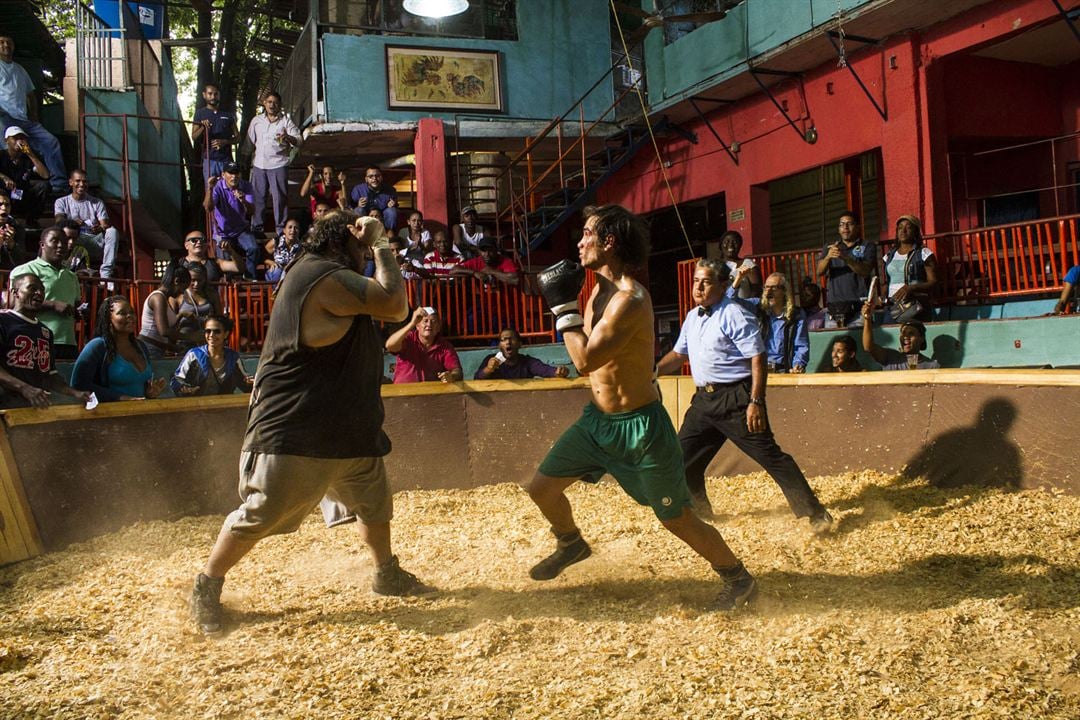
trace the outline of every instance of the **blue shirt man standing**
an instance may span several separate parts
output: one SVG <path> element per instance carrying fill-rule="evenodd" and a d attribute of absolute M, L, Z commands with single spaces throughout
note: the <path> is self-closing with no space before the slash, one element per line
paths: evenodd
<path fill-rule="evenodd" d="M 819 533 L 829 531 L 834 523 L 832 517 L 819 501 L 793 458 L 779 447 L 769 426 L 765 403 L 767 372 L 766 353 L 758 319 L 750 308 L 725 294 L 731 271 L 723 261 L 699 260 L 694 274 L 692 296 L 697 306 L 688 312 L 673 350 L 658 362 L 658 374 L 674 374 L 689 359 L 696 390 L 679 432 L 687 481 L 694 509 L 704 516 L 712 516 L 712 510 L 705 487 L 705 470 L 715 455 L 728 439 L 765 469 L 780 487 L 796 517 L 809 517 L 812 529 Z"/>

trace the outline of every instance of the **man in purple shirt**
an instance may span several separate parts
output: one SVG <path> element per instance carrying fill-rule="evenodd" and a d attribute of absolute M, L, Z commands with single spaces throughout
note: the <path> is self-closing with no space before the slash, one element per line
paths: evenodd
<path fill-rule="evenodd" d="M 474 375 L 474 379 L 525 379 L 537 377 L 546 378 L 564 378 L 568 376 L 568 368 L 564 366 L 552 366 L 537 359 L 519 352 L 522 342 L 520 334 L 514 328 L 506 328 L 501 331 L 499 339 L 499 352 L 485 357 Z"/>
<path fill-rule="evenodd" d="M 238 165 L 232 161 L 225 164 L 221 178 L 212 175 L 208 180 L 203 205 L 206 212 L 214 212 L 214 235 L 222 249 L 227 248 L 239 265 L 243 264 L 245 279 L 258 280 L 258 266 L 262 258 L 263 249 L 251 231 L 251 219 L 254 201 L 252 184 L 241 179 Z"/>

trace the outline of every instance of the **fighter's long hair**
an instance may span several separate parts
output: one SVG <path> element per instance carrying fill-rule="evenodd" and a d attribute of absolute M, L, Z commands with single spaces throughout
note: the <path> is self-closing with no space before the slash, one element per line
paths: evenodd
<path fill-rule="evenodd" d="M 335 209 L 325 214 L 320 220 L 316 221 L 311 231 L 302 242 L 304 250 L 313 254 L 337 261 L 348 267 L 352 267 L 352 261 L 346 248 L 351 236 L 350 226 L 354 226 L 360 217 L 357 213 L 351 210 Z"/>
<path fill-rule="evenodd" d="M 582 214 L 586 220 L 591 217 L 597 218 L 594 229 L 599 240 L 611 235 L 615 238 L 614 254 L 626 266 L 631 269 L 643 267 L 647 262 L 650 251 L 650 238 L 648 226 L 644 220 L 619 205 L 604 205 L 602 206 L 589 206 L 583 209 Z"/>

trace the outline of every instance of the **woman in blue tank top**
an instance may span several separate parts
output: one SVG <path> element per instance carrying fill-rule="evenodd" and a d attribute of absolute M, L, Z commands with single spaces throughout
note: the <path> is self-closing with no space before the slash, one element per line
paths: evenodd
<path fill-rule="evenodd" d="M 97 316 L 95 329 L 97 336 L 84 347 L 75 363 L 72 374 L 72 388 L 94 392 L 100 401 L 111 401 L 156 398 L 164 390 L 166 379 L 153 377 L 153 369 L 148 351 L 135 334 L 135 312 L 124 296 L 110 296 L 103 301 Z"/>

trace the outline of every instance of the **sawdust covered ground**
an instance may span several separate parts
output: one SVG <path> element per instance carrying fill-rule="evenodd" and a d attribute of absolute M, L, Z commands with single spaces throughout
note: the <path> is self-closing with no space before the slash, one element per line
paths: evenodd
<path fill-rule="evenodd" d="M 1080 717 L 1080 499 L 1043 492 L 1006 493 L 968 488 L 941 490 L 868 472 L 812 480 L 840 521 L 836 534 L 820 542 L 790 516 L 777 489 L 763 473 L 710 483 L 724 533 L 762 583 L 756 609 L 726 616 L 701 611 L 717 589 L 710 570 L 610 483 L 570 491 L 595 556 L 547 585 L 528 580 L 527 567 L 552 546 L 544 524 L 521 490 L 509 484 L 466 492 L 415 492 L 398 495 L 395 545 L 404 565 L 443 590 L 433 599 L 386 599 L 369 592 L 370 563 L 353 529 L 325 530 L 313 516 L 296 535 L 266 541 L 229 576 L 224 596 L 231 629 L 222 639 L 204 640 L 193 633 L 186 616 L 186 594 L 220 524 L 219 516 L 145 524 L 48 556 L 0 569 L 0 717 L 99 718 L 679 718 L 710 717 L 805 718 Z"/>

